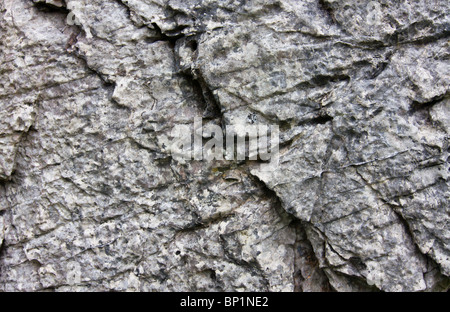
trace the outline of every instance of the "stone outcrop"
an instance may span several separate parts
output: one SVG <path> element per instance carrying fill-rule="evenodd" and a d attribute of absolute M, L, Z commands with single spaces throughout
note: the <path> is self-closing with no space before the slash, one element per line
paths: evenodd
<path fill-rule="evenodd" d="M 378 291 L 446 291 L 450 286 L 449 175 L 449 143 L 450 123 L 449 2 L 442 0 L 389 1 L 327 0 L 1 0 L 0 13 L 0 291 Z M 171 130 L 178 125 L 192 125 L 196 116 L 213 125 L 260 124 L 280 126 L 278 170 L 263 171 L 259 161 L 176 161 L 170 151 Z"/>

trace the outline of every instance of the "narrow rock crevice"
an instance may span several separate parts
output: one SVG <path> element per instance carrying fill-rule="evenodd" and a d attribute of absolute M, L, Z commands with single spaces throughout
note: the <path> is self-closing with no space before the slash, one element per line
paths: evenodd
<path fill-rule="evenodd" d="M 374 79 L 378 77 L 381 73 L 385 71 L 389 64 L 388 62 L 381 62 L 381 63 L 377 65 L 375 69 L 369 74 L 369 79 Z"/>
<path fill-rule="evenodd" d="M 1 275 L 2 271 L 1 269 L 2 267 L 2 261 L 4 257 L 6 254 L 6 246 L 7 248 L 6 243 L 4 237 L 2 241 L 0 244 L 0 277 L 2 274 Z"/>
<path fill-rule="evenodd" d="M 180 75 L 184 77 L 187 81 L 191 83 L 193 91 L 200 103 L 200 108 L 203 112 L 203 118 L 209 120 L 223 117 L 222 116 L 221 107 L 205 79 L 202 74 L 200 69 L 192 68 L 192 65 L 186 68 L 181 68 L 180 63 L 180 58 L 177 52 L 179 48 L 180 39 L 186 39 L 188 40 L 183 40 L 183 44 L 191 50 L 194 55 L 198 47 L 198 42 L 195 36 L 191 36 L 188 38 L 183 34 L 179 33 L 183 28 L 173 32 L 179 34 L 172 35 L 162 32 L 161 28 L 155 23 L 151 23 L 157 33 L 157 38 L 150 42 L 164 41 L 168 42 L 173 51 L 176 65 Z"/>
<path fill-rule="evenodd" d="M 325 0 L 318 0 L 318 4 L 320 9 L 322 9 L 329 18 L 332 23 L 338 25 L 338 23 L 335 17 L 335 14 L 333 9 L 331 5 Z"/>
<path fill-rule="evenodd" d="M 59 13 L 69 14 L 71 12 L 67 9 L 66 5 L 65 0 L 60 0 L 60 6 L 57 5 L 50 2 L 46 2 L 46 0 L 33 0 L 34 7 L 35 7 L 40 11 L 46 13 L 58 12 Z"/>
<path fill-rule="evenodd" d="M 163 33 L 161 29 L 158 25 L 157 23 L 152 23 L 153 29 L 155 30 L 157 34 L 156 38 L 150 41 L 151 43 L 160 41 L 164 41 L 168 42 L 171 48 L 174 49 L 178 40 L 185 37 L 185 35 L 183 34 L 169 35 L 165 33 Z"/>
<path fill-rule="evenodd" d="M 296 232 L 296 240 L 294 244 L 294 283 L 296 292 L 330 292 L 332 289 L 328 278 L 324 271 L 319 266 L 319 262 L 315 255 L 314 250 L 308 238 L 304 227 L 304 223 L 297 219 L 296 219 L 291 222 L 290 226 L 294 228 Z"/>
<path fill-rule="evenodd" d="M 203 111 L 203 119 L 214 119 L 223 117 L 221 111 L 221 107 L 217 99 L 214 95 L 206 81 L 203 77 L 200 70 L 194 70 L 194 75 L 185 74 L 192 82 L 194 86 L 194 91 L 201 96 L 202 107 Z"/>
<path fill-rule="evenodd" d="M 413 114 L 422 110 L 428 110 L 434 106 L 435 105 L 441 102 L 445 99 L 448 98 L 449 94 L 443 94 L 445 95 L 441 95 L 434 98 L 429 101 L 425 102 L 413 101 L 410 108 L 410 113 L 412 113 Z"/>
<path fill-rule="evenodd" d="M 322 125 L 333 121 L 333 117 L 329 115 L 328 114 L 328 113 L 322 111 L 317 115 L 318 116 L 311 119 L 306 120 L 302 121 L 297 124 L 298 126 L 313 125 Z"/>

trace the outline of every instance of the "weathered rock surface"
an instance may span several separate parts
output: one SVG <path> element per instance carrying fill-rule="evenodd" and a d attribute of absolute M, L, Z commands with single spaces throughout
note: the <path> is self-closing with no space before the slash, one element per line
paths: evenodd
<path fill-rule="evenodd" d="M 449 289 L 450 263 L 449 199 L 450 67 L 449 57 L 450 3 L 443 0 L 388 1 L 328 0 L 120 0 L 0 0 L 0 291 L 101 291 L 105 290 L 132 291 L 440 291 Z M 275 124 L 280 126 L 280 159 L 277 171 L 261 171 L 258 161 L 189 161 L 181 164 L 171 156 L 168 139 L 175 125 L 192 125 L 195 116 L 223 126 L 234 124 Z"/>

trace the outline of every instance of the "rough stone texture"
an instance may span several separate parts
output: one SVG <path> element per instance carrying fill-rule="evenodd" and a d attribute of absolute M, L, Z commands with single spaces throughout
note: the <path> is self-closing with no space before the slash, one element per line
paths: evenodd
<path fill-rule="evenodd" d="M 449 61 L 450 3 L 444 0 L 384 1 L 334 0 L 64 0 L 0 0 L 0 291 L 54 290 L 59 291 L 377 291 L 440 291 L 449 289 L 450 262 L 449 197 L 450 65 Z M 172 158 L 167 142 L 174 125 L 191 124 L 196 116 L 220 125 L 261 123 L 280 125 L 280 161 L 278 171 L 261 172 L 258 162 L 177 162 Z M 77 25 L 68 26 L 68 15 Z"/>

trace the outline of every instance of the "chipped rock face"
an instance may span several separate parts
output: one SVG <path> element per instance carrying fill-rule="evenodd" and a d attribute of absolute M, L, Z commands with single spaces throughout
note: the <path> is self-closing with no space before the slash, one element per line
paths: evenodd
<path fill-rule="evenodd" d="M 450 103 L 449 98 L 449 2 L 442 0 L 393 1 L 271 0 L 234 1 L 160 0 L 32 0 L 1 0 L 0 5 L 0 255 L 0 291 L 435 291 L 445 291 L 450 287 L 449 172 Z M 276 170 L 262 170 L 261 160 L 204 160 L 195 158 L 180 162 L 171 153 L 170 140 L 173 128 L 182 125 L 192 130 L 195 118 L 202 118 L 207 125 L 225 128 L 231 125 L 275 125 L 279 127 L 279 159 Z"/>

